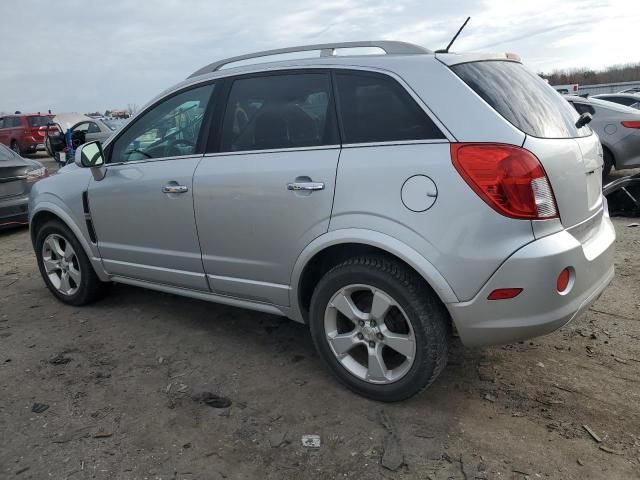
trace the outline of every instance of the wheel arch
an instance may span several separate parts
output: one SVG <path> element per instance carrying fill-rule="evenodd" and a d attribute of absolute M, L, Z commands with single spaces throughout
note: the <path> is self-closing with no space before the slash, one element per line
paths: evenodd
<path fill-rule="evenodd" d="M 308 315 L 310 299 L 316 284 L 325 272 L 348 257 L 361 254 L 374 253 L 385 255 L 402 262 L 416 272 L 435 293 L 443 304 L 459 301 L 452 289 L 440 273 L 427 259 L 412 248 L 396 239 L 380 232 L 356 229 L 345 229 L 333 231 L 315 239 L 300 255 L 294 267 L 291 284 L 292 288 L 290 301 L 291 305 L 291 317 L 295 320 L 306 323 Z"/>
<path fill-rule="evenodd" d="M 107 281 L 109 278 L 107 274 L 103 269 L 101 261 L 87 241 L 85 236 L 82 230 L 69 214 L 55 204 L 42 202 L 34 212 L 30 214 L 30 220 L 29 224 L 31 240 L 35 250 L 36 237 L 38 229 L 48 221 L 53 220 L 59 221 L 67 227 L 71 231 L 83 248 L 97 275 L 103 281 Z"/>

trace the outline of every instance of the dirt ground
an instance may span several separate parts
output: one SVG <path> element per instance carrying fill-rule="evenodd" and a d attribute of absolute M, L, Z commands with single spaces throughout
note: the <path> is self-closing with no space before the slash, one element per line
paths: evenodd
<path fill-rule="evenodd" d="M 396 404 L 381 404 L 358 397 L 341 386 L 320 364 L 306 327 L 282 318 L 116 284 L 105 298 L 95 305 L 79 308 L 62 305 L 47 291 L 37 269 L 26 228 L 0 234 L 0 478 L 65 479 L 334 479 L 338 478 L 395 479 L 640 479 L 640 228 L 627 227 L 639 219 L 617 218 L 617 274 L 611 286 L 588 312 L 553 334 L 524 343 L 485 349 L 464 349 L 454 338 L 448 366 L 434 386 L 415 398 Z M 230 398 L 229 408 L 214 408 L 191 398 L 204 390 Z M 321 448 L 302 447 L 301 436 L 314 433 L 321 437 Z M 42 413 L 31 412 L 35 402 L 49 405 Z"/>

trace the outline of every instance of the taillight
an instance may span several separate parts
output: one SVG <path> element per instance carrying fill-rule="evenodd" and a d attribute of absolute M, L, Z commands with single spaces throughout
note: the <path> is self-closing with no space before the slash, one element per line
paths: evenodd
<path fill-rule="evenodd" d="M 48 176 L 48 172 L 47 168 L 43 167 L 39 167 L 41 168 L 36 168 L 31 170 L 27 172 L 27 182 L 34 182 Z"/>
<path fill-rule="evenodd" d="M 624 127 L 634 129 L 640 129 L 640 121 L 623 121 L 621 122 Z"/>
<path fill-rule="evenodd" d="M 499 213 L 511 218 L 532 220 L 554 218 L 558 216 L 556 204 L 552 189 L 543 167 L 535 156 L 529 151 L 519 147 L 501 144 L 451 143 L 452 161 L 456 169 L 471 188 L 491 207 Z"/>

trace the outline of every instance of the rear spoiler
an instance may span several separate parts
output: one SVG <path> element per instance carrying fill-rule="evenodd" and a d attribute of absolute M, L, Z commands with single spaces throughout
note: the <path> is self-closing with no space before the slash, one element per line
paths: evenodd
<path fill-rule="evenodd" d="M 438 60 L 448 66 L 451 66 L 463 63 L 477 62 L 494 60 L 501 61 L 509 61 L 522 63 L 519 55 L 512 53 L 463 53 L 459 54 L 455 53 L 436 53 L 435 56 Z"/>

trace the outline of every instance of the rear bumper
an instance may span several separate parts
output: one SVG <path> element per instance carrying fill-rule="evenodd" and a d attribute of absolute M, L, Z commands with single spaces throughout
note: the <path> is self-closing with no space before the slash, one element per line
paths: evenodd
<path fill-rule="evenodd" d="M 0 229 L 11 228 L 16 226 L 28 224 L 28 202 L 29 196 L 27 194 L 16 197 L 5 199 L 0 199 Z"/>
<path fill-rule="evenodd" d="M 549 333 L 565 325 L 595 302 L 614 276 L 614 253 L 615 231 L 606 211 L 586 235 L 581 235 L 582 242 L 566 230 L 542 238 L 524 246 L 503 263 L 474 299 L 466 302 L 454 303 L 447 306 L 463 343 L 468 346 L 483 346 L 510 343 Z M 567 293 L 559 294 L 556 289 L 556 281 L 559 274 L 565 267 L 571 267 L 575 270 Z M 487 300 L 492 291 L 500 288 L 523 288 L 522 292 L 516 297 L 508 300 Z"/>

